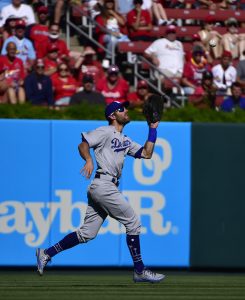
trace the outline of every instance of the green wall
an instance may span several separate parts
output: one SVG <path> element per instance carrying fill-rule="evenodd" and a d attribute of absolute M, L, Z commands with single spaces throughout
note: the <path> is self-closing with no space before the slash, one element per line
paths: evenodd
<path fill-rule="evenodd" d="M 191 234 L 191 267 L 230 267 L 234 268 L 245 267 L 245 158 L 245 125 L 227 124 L 198 124 L 192 123 L 192 189 Z"/>

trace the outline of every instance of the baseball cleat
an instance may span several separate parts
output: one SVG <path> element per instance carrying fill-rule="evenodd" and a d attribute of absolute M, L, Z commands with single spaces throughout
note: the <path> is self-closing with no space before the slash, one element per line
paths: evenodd
<path fill-rule="evenodd" d="M 44 268 L 50 260 L 51 260 L 49 256 L 44 253 L 44 249 L 37 248 L 36 252 L 37 262 L 37 266 L 38 270 L 37 270 L 41 276 L 42 274 L 43 276 L 43 272 Z"/>
<path fill-rule="evenodd" d="M 165 277 L 165 275 L 157 273 L 155 273 L 148 269 L 144 269 L 142 273 L 140 274 L 138 274 L 135 270 L 134 273 L 133 278 L 134 282 L 147 282 L 156 283 L 162 281 Z"/>

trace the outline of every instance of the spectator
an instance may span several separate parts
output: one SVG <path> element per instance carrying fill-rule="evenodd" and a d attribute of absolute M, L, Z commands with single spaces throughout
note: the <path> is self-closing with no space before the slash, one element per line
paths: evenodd
<path fill-rule="evenodd" d="M 30 40 L 33 42 L 36 53 L 37 58 L 39 58 L 43 57 L 43 49 L 46 44 L 47 44 L 48 40 L 48 34 L 49 36 L 47 23 L 49 15 L 48 12 L 48 8 L 45 6 L 39 6 L 37 9 L 37 15 L 39 23 L 33 25 L 30 30 Z"/>
<path fill-rule="evenodd" d="M 58 52 L 59 50 L 57 45 L 55 44 L 49 44 L 47 48 L 47 56 L 43 59 L 44 61 L 45 68 L 44 73 L 46 76 L 50 76 L 56 73 L 58 68 L 58 65 L 62 62 L 59 58 L 58 56 Z"/>
<path fill-rule="evenodd" d="M 24 37 L 25 33 L 25 30 L 26 26 L 25 21 L 21 20 L 17 20 L 15 24 L 15 35 L 10 37 L 5 41 L 3 45 L 1 54 L 5 56 L 7 52 L 6 50 L 6 46 L 9 42 L 13 42 L 16 44 L 17 48 L 17 54 L 16 56 L 22 60 L 25 68 L 26 70 L 30 71 L 34 62 L 36 58 L 36 54 L 32 44 L 30 40 Z"/>
<path fill-rule="evenodd" d="M 2 62 L 1 60 L 0 65 L 0 104 L 3 103 L 7 103 L 8 99 L 7 94 L 8 86 L 6 78 L 5 70 L 6 70 L 3 63 Z"/>
<path fill-rule="evenodd" d="M 221 105 L 221 110 L 227 112 L 232 112 L 239 108 L 244 110 L 245 108 L 245 97 L 242 96 L 242 90 L 241 86 L 238 82 L 234 82 L 231 87 L 231 96 L 228 96 Z"/>
<path fill-rule="evenodd" d="M 5 76 L 7 81 L 8 87 L 7 94 L 8 102 L 12 104 L 15 104 L 19 103 L 21 104 L 25 102 L 25 92 L 23 87 L 25 75 L 24 68 L 22 60 L 17 57 L 16 58 L 16 53 L 17 49 L 15 43 L 11 42 L 9 42 L 6 47 L 7 51 L 7 54 L 5 55 L 0 56 L 0 64 L 3 64 L 5 71 Z"/>
<path fill-rule="evenodd" d="M 185 59 L 186 61 L 190 61 L 192 58 L 192 54 L 193 50 L 197 47 L 201 48 L 203 50 L 204 54 L 202 57 L 203 62 L 204 61 L 206 61 L 210 64 L 214 63 L 213 62 L 213 59 L 209 52 L 207 51 L 206 50 L 204 46 L 198 33 L 192 35 L 192 49 L 190 50 L 186 50 L 185 53 Z"/>
<path fill-rule="evenodd" d="M 26 97 L 29 102 L 34 105 L 46 105 L 50 106 L 53 105 L 53 95 L 52 84 L 51 80 L 48 76 L 44 75 L 44 63 L 42 59 L 37 59 L 37 60 L 34 66 L 34 71 L 25 78 L 24 87 L 25 87 Z"/>
<path fill-rule="evenodd" d="M 149 88 L 147 82 L 144 80 L 140 80 L 137 85 L 137 90 L 134 92 L 128 94 L 128 96 L 127 100 L 129 101 L 131 109 L 132 108 L 142 108 L 144 103 L 147 99 L 150 94 L 149 92 Z"/>
<path fill-rule="evenodd" d="M 245 88 L 245 59 L 241 60 L 240 60 L 238 64 L 236 69 L 237 71 L 237 77 L 236 81 L 240 84 L 243 89 Z M 243 55 L 245 56 L 245 50 Z"/>
<path fill-rule="evenodd" d="M 205 48 L 205 53 L 206 51 L 208 55 L 209 53 L 214 59 L 220 58 L 222 52 L 221 41 L 222 37 L 217 31 L 213 29 L 213 26 L 215 21 L 214 17 L 210 16 L 208 16 L 204 21 L 202 27 L 202 28 L 198 33 Z M 216 46 L 214 47 L 210 47 L 209 42 L 211 41 L 209 40 L 213 40 L 216 42 Z"/>
<path fill-rule="evenodd" d="M 68 0 L 57 0 L 55 4 L 54 15 L 54 21 L 55 23 L 60 25 L 60 21 L 62 16 L 62 12 L 66 1 L 67 4 L 70 1 Z"/>
<path fill-rule="evenodd" d="M 35 23 L 35 18 L 34 13 L 31 6 L 26 4 L 21 4 L 22 0 L 12 0 L 12 3 L 8 5 L 3 7 L 0 13 L 0 29 L 4 25 L 6 21 L 9 16 L 17 16 L 25 21 L 26 24 L 29 25 Z"/>
<path fill-rule="evenodd" d="M 129 41 L 128 37 L 124 33 L 124 29 L 126 22 L 123 16 L 118 13 L 115 9 L 115 0 L 104 0 L 104 4 L 101 8 L 101 13 L 96 18 L 97 23 L 106 28 L 109 32 L 104 32 L 98 25 L 96 28 L 96 32 L 98 35 L 98 40 L 103 44 L 104 44 L 108 51 L 106 53 L 106 58 L 111 59 L 112 55 L 114 52 L 118 43 L 122 41 Z"/>
<path fill-rule="evenodd" d="M 71 105 L 76 104 L 80 104 L 85 102 L 91 104 L 105 104 L 105 100 L 103 95 L 101 93 L 94 91 L 94 79 L 93 75 L 87 73 L 83 76 L 82 80 L 83 86 L 83 90 L 76 93 L 71 97 L 70 103 Z"/>
<path fill-rule="evenodd" d="M 40 56 L 42 56 L 39 58 L 42 58 L 46 56 L 48 51 L 47 50 L 49 46 L 49 45 L 54 44 L 58 47 L 58 55 L 59 59 L 60 59 L 66 63 L 69 63 L 73 57 L 74 58 L 77 59 L 80 55 L 80 53 L 75 51 L 70 51 L 67 46 L 66 42 L 62 39 L 60 39 L 60 27 L 59 25 L 55 23 L 51 23 L 49 26 L 48 40 L 46 44 L 44 45 L 43 46 L 43 51 Z"/>
<path fill-rule="evenodd" d="M 69 9 L 69 4 L 71 3 L 79 5 L 81 5 L 82 0 L 57 0 L 55 1 L 54 14 L 54 22 L 60 25 L 61 20 L 64 8 L 66 5 L 66 9 Z"/>
<path fill-rule="evenodd" d="M 173 22 L 168 20 L 166 12 L 161 2 L 161 0 L 151 0 L 153 1 L 149 1 L 150 7 L 151 12 L 153 17 L 156 22 L 156 25 L 168 25 L 173 24 L 171 23 Z M 146 6 L 145 8 L 143 3 L 142 9 L 147 9 Z"/>
<path fill-rule="evenodd" d="M 235 68 L 231 65 L 232 57 L 231 53 L 227 51 L 224 51 L 221 60 L 220 64 L 216 65 L 212 68 L 212 72 L 214 77 L 214 84 L 216 85 L 217 89 L 217 94 L 220 95 L 225 95 L 229 93 L 230 93 L 230 88 L 233 82 L 235 82 L 237 73 Z"/>
<path fill-rule="evenodd" d="M 86 46 L 80 58 L 76 61 L 75 66 L 74 65 L 77 74 L 78 82 L 82 82 L 82 79 L 85 74 L 90 74 L 93 76 L 95 84 L 97 84 L 98 80 L 104 77 L 105 76 L 103 68 L 100 61 L 94 60 L 94 57 L 96 53 L 92 47 L 88 46 Z"/>
<path fill-rule="evenodd" d="M 216 105 L 216 88 L 213 82 L 213 76 L 212 72 L 208 71 L 205 71 L 202 77 L 201 86 L 196 87 L 194 93 L 188 97 L 190 103 L 199 108 L 209 108 L 214 109 Z"/>
<path fill-rule="evenodd" d="M 129 35 L 130 40 L 135 41 L 152 41 L 151 32 L 152 28 L 153 28 L 152 24 L 152 20 L 149 11 L 141 8 L 142 4 L 143 4 L 143 0 L 134 0 L 134 9 L 131 10 L 127 15 L 127 24 Z"/>
<path fill-rule="evenodd" d="M 210 70 L 210 66 L 208 65 L 206 60 L 204 57 L 204 52 L 203 50 L 200 46 L 196 46 L 193 50 L 192 56 L 191 60 L 186 62 L 184 66 L 183 76 L 182 80 L 182 84 L 184 87 L 185 94 L 190 95 L 194 93 L 196 88 L 201 85 L 202 77 L 204 72 Z"/>
<path fill-rule="evenodd" d="M 68 49 L 65 41 L 61 39 L 60 38 L 60 27 L 59 25 L 55 23 L 51 23 L 49 26 L 49 34 L 48 32 L 49 37 L 47 42 L 46 45 L 43 45 L 43 53 L 42 53 L 40 58 L 42 58 L 46 56 L 48 52 L 48 49 L 52 43 L 53 46 L 55 44 L 58 49 L 58 55 L 59 59 L 63 60 L 64 62 L 68 62 L 70 58 L 69 55 L 70 55 L 70 51 Z"/>
<path fill-rule="evenodd" d="M 69 105 L 71 96 L 75 93 L 76 93 L 78 87 L 76 81 L 73 77 L 69 72 L 68 64 L 62 63 L 58 65 L 58 72 L 51 77 L 54 93 L 54 102 L 55 106 L 65 106 Z"/>
<path fill-rule="evenodd" d="M 183 73 L 184 59 L 184 55 L 183 46 L 181 42 L 176 39 L 176 27 L 173 25 L 169 25 L 166 30 L 166 38 L 161 38 L 153 42 L 145 51 L 146 56 L 151 59 L 153 63 L 162 73 L 168 77 L 173 78 L 181 78 Z"/>
<path fill-rule="evenodd" d="M 227 33 L 225 33 L 222 37 L 222 42 L 223 50 L 231 52 L 233 60 L 239 57 L 239 40 L 238 27 L 238 23 L 236 19 L 234 18 L 229 18 L 226 22 L 227 29 Z"/>
<path fill-rule="evenodd" d="M 15 35 L 15 25 L 17 20 L 21 20 L 18 17 L 14 16 L 10 16 L 7 18 L 2 30 L 3 40 L 4 41 L 9 37 L 13 35 Z"/>
<path fill-rule="evenodd" d="M 107 77 L 105 77 L 99 80 L 97 84 L 96 89 L 99 93 L 100 91 L 105 98 L 106 105 L 107 104 L 109 104 L 114 101 L 118 101 L 122 103 L 127 99 L 127 95 L 129 90 L 129 86 L 127 81 L 122 78 L 119 74 L 119 68 L 115 65 L 111 65 L 108 69 L 107 73 Z"/>

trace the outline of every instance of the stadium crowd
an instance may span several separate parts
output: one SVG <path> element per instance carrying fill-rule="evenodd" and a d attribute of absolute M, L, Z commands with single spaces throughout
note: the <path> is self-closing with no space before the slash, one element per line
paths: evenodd
<path fill-rule="evenodd" d="M 111 58 L 112 48 L 117 47 L 120 42 L 139 41 L 146 41 L 150 43 L 143 55 L 152 62 L 161 73 L 162 86 L 168 92 L 167 79 L 171 79 L 181 85 L 188 97 L 188 101 L 199 108 L 218 108 L 225 111 L 233 111 L 237 106 L 245 110 L 245 99 L 243 95 L 245 90 L 245 33 L 238 31 L 245 27 L 245 23 L 232 18 L 227 19 L 223 24 L 215 20 L 215 16 L 206 18 L 203 22 L 198 22 L 199 29 L 192 37 L 190 51 L 186 51 L 182 42 L 177 36 L 178 20 L 169 19 L 166 12 L 165 8 L 174 8 L 178 9 L 189 8 L 241 10 L 245 10 L 245 1 L 225 0 L 220 1 L 202 0 L 196 1 L 126 0 L 88 0 L 84 1 L 70 0 L 59 0 L 47 5 L 40 1 L 3 0 L 0 4 L 0 103 L 8 103 L 13 104 L 29 102 L 35 105 L 46 105 L 52 107 L 61 107 L 83 102 L 108 104 L 114 101 L 129 101 L 132 108 L 141 108 L 144 102 L 152 92 L 148 80 L 140 80 L 135 88 L 131 86 L 121 68 L 122 59 L 117 60 L 117 64 L 111 64 Z M 95 48 L 89 40 L 84 43 L 83 51 L 71 51 L 61 37 L 62 18 L 65 8 L 69 9 L 69 5 L 74 3 L 84 7 L 99 25 L 94 27 L 97 40 L 109 51 L 104 51 L 99 48 Z M 150 34 L 154 26 L 165 26 L 164 37 L 154 37 Z M 226 28 L 226 32 L 222 34 L 217 31 L 217 26 L 222 26 Z"/>

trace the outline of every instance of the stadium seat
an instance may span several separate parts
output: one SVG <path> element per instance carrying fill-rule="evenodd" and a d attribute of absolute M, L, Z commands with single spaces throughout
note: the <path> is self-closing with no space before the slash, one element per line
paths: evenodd
<path fill-rule="evenodd" d="M 200 26 L 182 26 L 180 27 L 176 27 L 177 37 L 182 38 L 192 38 L 193 34 L 196 34 L 201 29 Z M 158 38 L 162 37 L 165 35 L 166 27 L 164 26 L 154 26 L 152 31 L 151 32 L 151 36 Z M 223 34 L 227 32 L 227 31 L 226 27 L 218 26 L 213 28 L 221 34 Z M 238 32 L 241 33 L 245 33 L 245 28 L 238 28 Z"/>
<path fill-rule="evenodd" d="M 142 54 L 145 50 L 151 43 L 152 42 L 148 42 L 138 41 L 136 42 L 120 42 L 118 45 L 118 51 L 122 53 L 132 52 L 133 53 L 138 54 Z"/>
<path fill-rule="evenodd" d="M 188 19 L 203 20 L 208 16 L 213 16 L 218 21 L 224 21 L 231 17 L 235 18 L 239 21 L 244 22 L 245 18 L 245 11 L 243 10 L 233 10 L 229 9 L 225 10 L 218 10 L 196 9 L 183 9 L 177 8 L 179 9 L 171 8 L 165 8 L 166 13 L 168 17 L 168 19 L 180 19 L 184 20 Z M 88 10 L 86 6 L 87 5 L 72 5 L 72 16 L 77 17 L 81 16 L 81 12 L 86 15 L 88 14 Z"/>
<path fill-rule="evenodd" d="M 180 19 L 184 20 L 188 19 L 201 20 L 199 21 L 205 20 L 207 16 L 211 16 L 215 18 L 216 21 L 224 21 L 231 17 L 235 18 L 239 21 L 244 22 L 245 18 L 245 11 L 243 10 L 218 10 L 198 9 L 174 9 L 166 8 L 165 10 L 167 15 L 169 19 Z"/>
<path fill-rule="evenodd" d="M 118 45 L 118 50 L 120 53 L 124 53 L 131 52 L 137 54 L 143 54 L 145 50 L 151 43 L 152 42 L 146 42 L 138 41 L 136 42 L 120 42 Z M 192 48 L 192 43 L 186 42 L 183 43 L 184 51 L 190 51 Z"/>

